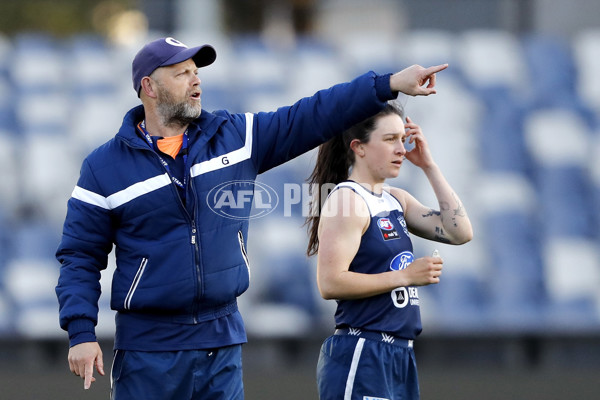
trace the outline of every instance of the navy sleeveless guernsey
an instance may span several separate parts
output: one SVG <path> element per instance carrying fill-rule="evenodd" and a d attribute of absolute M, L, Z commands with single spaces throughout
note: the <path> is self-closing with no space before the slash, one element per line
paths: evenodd
<path fill-rule="evenodd" d="M 379 195 L 371 192 L 354 181 L 345 181 L 336 186 L 334 191 L 340 188 L 350 188 L 366 202 L 371 218 L 369 226 L 363 236 L 357 253 L 349 266 L 349 270 L 358 273 L 373 274 L 406 268 L 414 259 L 412 243 L 408 233 L 402 207 L 398 200 L 385 190 Z M 418 292 L 416 287 L 399 287 L 390 292 L 366 298 L 353 300 L 338 300 L 335 318 L 336 328 L 358 328 L 364 330 L 382 332 L 398 337 L 411 340 L 416 338 L 422 329 L 420 315 Z"/>

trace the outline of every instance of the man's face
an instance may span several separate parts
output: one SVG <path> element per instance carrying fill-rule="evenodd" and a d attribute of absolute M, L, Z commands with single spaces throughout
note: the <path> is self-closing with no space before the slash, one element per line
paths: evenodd
<path fill-rule="evenodd" d="M 193 60 L 189 59 L 181 63 L 170 66 L 160 68 L 155 71 L 154 81 L 156 82 L 157 104 L 158 111 L 165 125 L 176 125 L 185 126 L 200 116 L 202 108 L 201 105 L 201 97 L 200 80 L 197 75 L 198 70 Z"/>

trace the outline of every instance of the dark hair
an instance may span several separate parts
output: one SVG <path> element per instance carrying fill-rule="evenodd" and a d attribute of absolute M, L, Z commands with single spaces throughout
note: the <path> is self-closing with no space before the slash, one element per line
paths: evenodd
<path fill-rule="evenodd" d="M 348 178 L 350 167 L 354 164 L 355 156 L 350 147 L 350 143 L 357 138 L 362 143 L 368 143 L 370 139 L 370 134 L 376 127 L 377 120 L 381 117 L 394 114 L 404 118 L 404 112 L 402 106 L 396 101 L 390 101 L 379 113 L 356 124 L 319 147 L 318 154 L 315 167 L 307 180 L 311 197 L 310 206 L 310 213 L 307 217 L 305 222 L 309 236 L 307 255 L 312 256 L 318 252 L 318 228 L 322 207 L 328 195 L 335 186 Z"/>

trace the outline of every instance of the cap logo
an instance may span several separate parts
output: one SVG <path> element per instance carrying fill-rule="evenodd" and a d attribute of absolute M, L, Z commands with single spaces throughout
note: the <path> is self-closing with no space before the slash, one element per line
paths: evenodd
<path fill-rule="evenodd" d="M 189 46 L 187 46 L 181 42 L 171 37 L 169 37 L 164 40 L 169 44 L 175 46 L 187 48 Z"/>

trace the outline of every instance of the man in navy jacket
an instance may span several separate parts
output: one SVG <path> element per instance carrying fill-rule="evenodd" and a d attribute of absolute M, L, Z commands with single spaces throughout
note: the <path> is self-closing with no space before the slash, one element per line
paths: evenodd
<path fill-rule="evenodd" d="M 209 206 L 211 190 L 224 182 L 239 181 L 253 183 L 257 175 L 312 149 L 354 124 L 376 113 L 399 92 L 415 96 L 435 93 L 435 73 L 445 69 L 446 65 L 425 68 L 415 65 L 394 74 L 380 75 L 371 72 L 358 77 L 351 82 L 336 85 L 274 112 L 231 114 L 226 111 L 208 112 L 202 109 L 198 69 L 214 62 L 217 52 L 209 45 L 190 48 L 172 38 L 162 38 L 149 43 L 138 52 L 132 63 L 133 85 L 143 104 L 128 111 L 116 136 L 92 152 L 83 162 L 80 177 L 69 201 L 62 239 L 56 255 L 62 266 L 56 290 L 60 308 L 60 325 L 69 333 L 70 347 L 68 358 L 71 371 L 83 379 L 86 390 L 94 380 L 93 369 L 104 376 L 103 357 L 95 335 L 100 291 L 100 274 L 107 266 L 107 257 L 114 244 L 117 264 L 112 283 L 111 308 L 117 311 L 112 393 L 114 399 L 181 399 L 186 398 L 243 399 L 241 346 L 247 339 L 236 300 L 249 286 L 249 270 L 245 246 L 251 202 L 218 214 Z M 231 185 L 233 199 L 238 187 Z"/>

